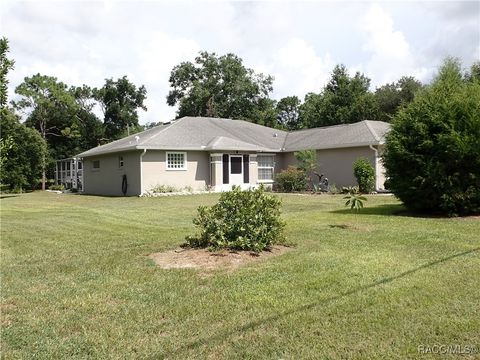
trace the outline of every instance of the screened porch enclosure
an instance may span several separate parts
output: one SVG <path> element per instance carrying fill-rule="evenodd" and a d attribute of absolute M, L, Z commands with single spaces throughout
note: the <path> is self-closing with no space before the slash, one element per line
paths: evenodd
<path fill-rule="evenodd" d="M 83 176 L 83 162 L 78 158 L 70 158 L 66 159 L 58 160 L 57 159 L 55 169 L 55 185 L 63 185 L 67 189 L 71 189 L 79 191 L 83 191 L 84 187 Z"/>

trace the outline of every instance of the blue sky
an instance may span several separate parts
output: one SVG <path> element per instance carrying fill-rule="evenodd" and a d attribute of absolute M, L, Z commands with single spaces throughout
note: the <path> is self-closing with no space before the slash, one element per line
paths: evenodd
<path fill-rule="evenodd" d="M 3 0 L 1 4 L 0 33 L 10 39 L 11 56 L 16 62 L 16 69 L 9 74 L 11 99 L 15 87 L 26 77 L 38 73 L 54 76 L 70 85 L 102 86 L 105 78 L 116 78 L 126 74 L 136 85 L 144 84 L 148 90 L 147 111 L 140 114 L 140 123 L 166 121 L 174 117 L 176 109 L 166 105 L 165 98 L 169 89 L 168 79 L 172 67 L 182 61 L 193 60 L 200 50 L 214 51 L 219 54 L 232 52 L 242 57 L 247 66 L 275 77 L 273 97 L 277 99 L 290 95 L 304 96 L 308 92 L 321 90 L 335 64 L 344 63 L 352 73 L 360 70 L 372 79 L 372 89 L 387 82 L 395 81 L 403 75 L 412 75 L 427 83 L 446 56 L 455 56 L 461 59 L 465 67 L 480 59 L 480 1 L 384 1 L 378 2 L 356 1 L 70 1 L 19 1 Z"/>

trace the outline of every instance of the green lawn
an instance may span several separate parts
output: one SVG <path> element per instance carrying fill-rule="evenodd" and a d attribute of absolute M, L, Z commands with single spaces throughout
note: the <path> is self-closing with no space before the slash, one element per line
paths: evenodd
<path fill-rule="evenodd" d="M 369 197 L 364 212 L 356 216 L 345 210 L 341 196 L 309 196 L 283 195 L 283 215 L 287 223 L 287 238 L 297 245 L 284 255 L 244 266 L 233 272 L 219 270 L 207 278 L 194 269 L 163 270 L 154 265 L 147 254 L 177 247 L 193 229 L 191 221 L 198 205 L 215 203 L 218 195 L 200 195 L 154 198 L 111 198 L 37 193 L 1 198 L 1 261 L 2 357 L 7 358 L 199 358 L 244 358 L 287 359 L 340 358 L 384 359 L 431 358 L 416 351 L 419 345 L 473 345 L 480 349 L 480 220 L 472 218 L 458 219 L 426 218 L 395 215 L 403 208 L 392 196 Z"/>

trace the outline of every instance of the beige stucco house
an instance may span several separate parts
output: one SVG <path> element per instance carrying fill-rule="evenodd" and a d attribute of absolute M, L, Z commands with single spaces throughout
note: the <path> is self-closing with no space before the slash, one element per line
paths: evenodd
<path fill-rule="evenodd" d="M 316 149 L 320 171 L 328 177 L 330 183 L 338 187 L 356 185 L 351 164 L 360 156 L 369 159 L 376 170 L 376 190 L 384 190 L 384 173 L 380 158 L 386 134 L 389 130 L 389 123 L 367 120 L 352 124 L 287 132 L 240 120 L 196 117 L 185 117 L 92 149 L 78 155 L 83 161 L 83 191 L 88 194 L 109 195 L 140 195 L 159 185 L 169 185 L 179 189 L 205 190 L 222 191 L 231 189 L 232 185 L 238 185 L 244 188 L 273 183 L 274 174 L 296 163 L 294 152 L 301 150 Z"/>

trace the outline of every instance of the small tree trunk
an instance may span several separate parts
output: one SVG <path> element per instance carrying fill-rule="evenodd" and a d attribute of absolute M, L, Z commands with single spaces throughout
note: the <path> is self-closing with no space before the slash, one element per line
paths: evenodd
<path fill-rule="evenodd" d="M 46 190 L 46 173 L 44 168 L 42 171 L 42 189 L 43 191 Z"/>

